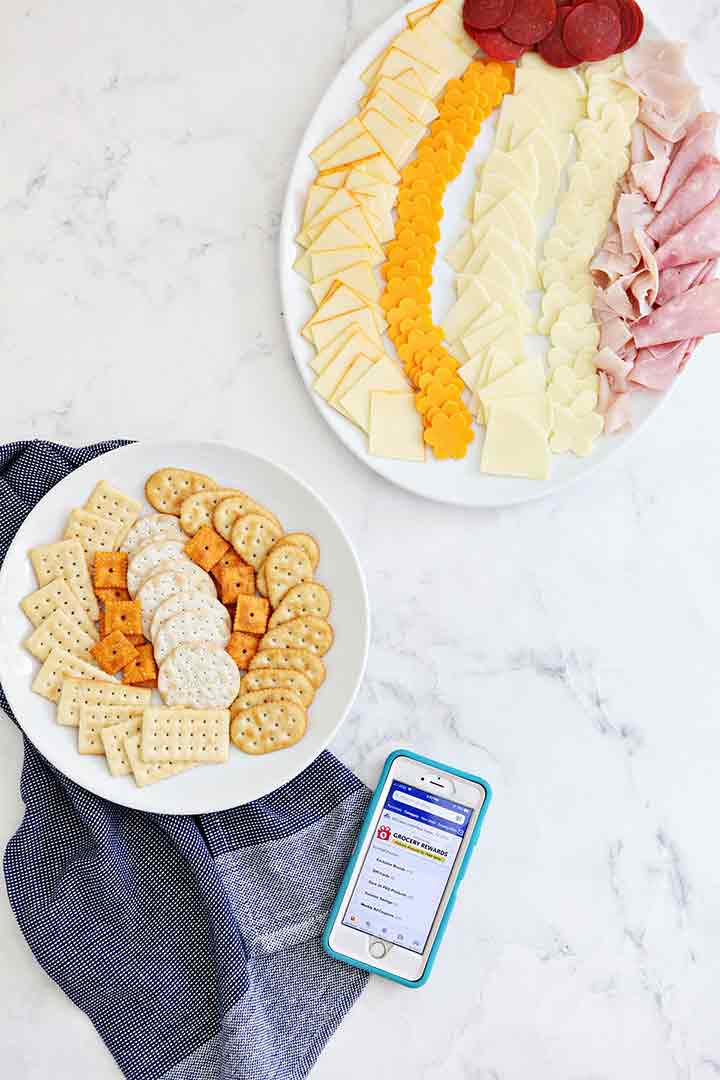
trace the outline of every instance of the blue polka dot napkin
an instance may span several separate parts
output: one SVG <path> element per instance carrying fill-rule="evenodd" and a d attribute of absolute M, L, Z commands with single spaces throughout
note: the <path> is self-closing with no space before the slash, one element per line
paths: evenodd
<path fill-rule="evenodd" d="M 321 947 L 321 933 L 370 796 L 363 784 L 329 753 L 324 753 L 292 783 L 259 801 L 230 811 L 196 817 L 160 816 L 128 810 L 89 793 L 52 768 L 26 738 L 20 791 L 26 807 L 24 820 L 5 850 L 4 867 L 10 903 L 31 951 L 48 974 L 90 1019 L 126 1077 L 135 1080 L 295 1080 L 307 1076 L 323 1047 L 365 986 L 366 975 L 327 958 Z M 123 443 L 104 443 L 79 450 L 37 441 L 0 445 L 0 564 L 18 527 L 38 500 L 69 471 Z M 11 714 L 0 688 L 0 707 Z"/>

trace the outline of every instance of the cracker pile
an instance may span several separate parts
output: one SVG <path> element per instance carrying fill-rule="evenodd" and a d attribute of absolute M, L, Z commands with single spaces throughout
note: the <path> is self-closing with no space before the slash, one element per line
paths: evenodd
<path fill-rule="evenodd" d="M 20 603 L 33 628 L 23 645 L 41 663 L 31 688 L 57 705 L 57 723 L 77 730 L 79 753 L 103 756 L 113 777 L 131 776 L 141 788 L 200 765 L 228 762 L 231 743 L 246 754 L 259 755 L 296 745 L 307 730 L 309 708 L 326 675 L 323 658 L 333 644 L 330 593 L 314 579 L 321 552 L 314 538 L 303 532 L 286 533 L 278 517 L 242 491 L 220 487 L 210 476 L 168 467 L 150 476 L 144 490 L 154 512 L 146 514 L 143 505 L 101 481 L 83 507 L 71 510 L 63 539 L 29 552 L 39 587 Z M 163 705 L 152 702 L 156 690 Z"/>

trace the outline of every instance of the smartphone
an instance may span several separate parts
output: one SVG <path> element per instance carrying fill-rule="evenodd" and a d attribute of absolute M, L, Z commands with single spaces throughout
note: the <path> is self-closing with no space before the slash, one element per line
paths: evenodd
<path fill-rule="evenodd" d="M 427 981 L 492 795 L 486 780 L 402 749 L 389 755 L 324 932 L 324 950 L 336 959 L 412 987 L 419 987 Z"/>

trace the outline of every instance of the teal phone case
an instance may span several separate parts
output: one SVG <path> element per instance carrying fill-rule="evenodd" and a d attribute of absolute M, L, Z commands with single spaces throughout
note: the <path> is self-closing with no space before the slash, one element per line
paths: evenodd
<path fill-rule="evenodd" d="M 334 958 L 356 968 L 376 974 L 411 988 L 419 988 L 426 983 L 430 975 L 463 879 L 479 836 L 484 819 L 492 797 L 492 791 L 488 782 L 480 777 L 410 751 L 397 750 L 388 757 L 361 829 L 336 899 L 325 927 L 322 942 L 324 951 Z M 330 946 L 329 938 L 370 825 L 381 796 L 382 791 L 393 763 L 397 757 L 406 757 L 428 766 L 478 784 L 485 789 L 486 797 L 473 830 L 453 888 L 447 904 L 423 974 L 419 980 L 412 981 L 390 973 L 373 965 L 339 953 Z"/>

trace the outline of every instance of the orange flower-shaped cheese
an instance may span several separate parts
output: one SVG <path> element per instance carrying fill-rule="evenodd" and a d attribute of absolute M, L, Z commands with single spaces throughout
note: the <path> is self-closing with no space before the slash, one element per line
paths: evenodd
<path fill-rule="evenodd" d="M 424 431 L 424 439 L 427 445 L 431 446 L 437 458 L 443 460 L 451 458 L 458 459 L 465 457 L 468 448 L 474 437 L 472 429 L 467 423 L 463 415 L 459 413 L 448 417 L 442 410 L 435 414 L 431 423 Z"/>

